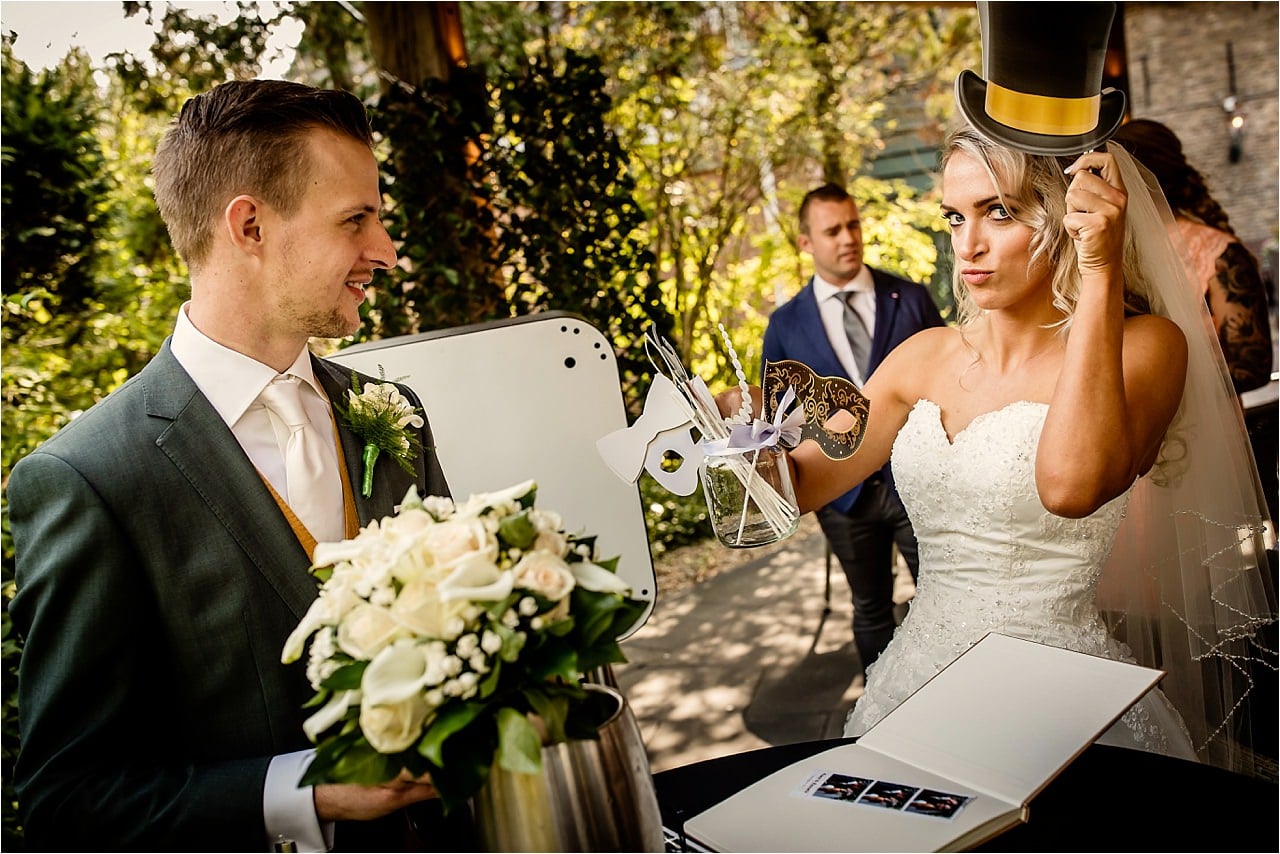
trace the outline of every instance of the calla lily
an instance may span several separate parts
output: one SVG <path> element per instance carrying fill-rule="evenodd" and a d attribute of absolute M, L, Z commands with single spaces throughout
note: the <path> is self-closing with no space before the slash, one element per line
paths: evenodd
<path fill-rule="evenodd" d="M 630 587 L 614 573 L 593 563 L 584 561 L 570 564 L 573 573 L 577 584 L 587 590 L 599 592 L 629 593 Z"/>
<path fill-rule="evenodd" d="M 370 663 L 362 675 L 361 686 L 366 702 L 372 704 L 395 704 L 412 696 L 427 684 L 428 660 L 423 648 L 413 640 L 405 639 L 384 648 Z"/>
<path fill-rule="evenodd" d="M 350 707 L 361 702 L 360 691 L 356 690 L 335 692 L 325 705 L 303 723 L 304 732 L 312 742 L 316 741 L 320 735 L 343 718 Z"/>
<path fill-rule="evenodd" d="M 457 567 L 439 586 L 440 598 L 445 601 L 464 599 L 483 602 L 488 601 L 500 601 L 510 594 L 514 585 L 513 573 L 508 570 L 501 570 L 490 560 L 483 556 L 476 556 L 461 561 Z"/>

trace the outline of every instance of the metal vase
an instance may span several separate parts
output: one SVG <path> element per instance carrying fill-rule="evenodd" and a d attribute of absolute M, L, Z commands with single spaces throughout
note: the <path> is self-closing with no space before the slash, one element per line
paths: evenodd
<path fill-rule="evenodd" d="M 576 740 L 543 746 L 541 774 L 514 773 L 495 765 L 487 782 L 471 801 L 477 837 L 486 851 L 546 851 L 575 852 L 631 851 L 661 852 L 665 851 L 660 812 L 647 755 L 636 719 L 622 694 L 607 685 L 585 685 L 600 713 L 599 740 Z"/>

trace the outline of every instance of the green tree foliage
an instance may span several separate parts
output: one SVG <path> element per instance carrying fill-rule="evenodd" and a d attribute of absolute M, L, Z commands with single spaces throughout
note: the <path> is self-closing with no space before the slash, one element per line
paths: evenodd
<path fill-rule="evenodd" d="M 626 154 L 608 121 L 611 105 L 599 60 L 569 50 L 561 61 L 538 58 L 502 78 L 497 91 L 496 143 L 487 150 L 499 190 L 495 200 L 505 212 L 499 238 L 500 261 L 509 272 L 509 299 L 519 313 L 565 308 L 586 317 L 614 343 L 628 407 L 637 414 L 651 371 L 644 357 L 643 338 L 651 324 L 658 335 L 670 335 L 671 322 L 653 266 L 654 259 L 644 236 L 645 216 L 635 196 L 635 183 Z"/>
<path fill-rule="evenodd" d="M 57 345 L 89 339 L 86 314 L 97 293 L 94 271 L 100 248 L 97 243 L 102 224 L 98 203 L 108 187 L 101 169 L 103 157 L 94 133 L 96 121 L 89 68 L 83 55 L 73 54 L 59 71 L 35 74 L 13 57 L 8 36 L 0 49 L 0 118 L 3 147 L 3 315 L 2 335 L 5 353 L 2 384 L 5 413 L 3 464 L 6 478 L 12 463 L 57 429 L 87 395 L 83 380 L 70 389 L 57 387 L 54 380 L 71 369 L 71 363 Z M 19 739 L 17 727 L 17 671 L 20 649 L 7 608 L 14 592 L 13 548 L 6 509 L 3 517 L 3 567 L 0 585 L 4 600 L 3 626 L 0 630 L 4 666 L 3 728 L 0 732 L 0 771 L 3 777 L 3 847 L 12 851 L 22 838 L 11 781 Z"/>
<path fill-rule="evenodd" d="M 643 234 L 644 216 L 634 196 L 626 155 L 606 119 L 611 105 L 597 60 L 570 52 L 560 61 L 535 60 L 514 69 L 496 69 L 491 82 L 481 69 L 457 70 L 449 80 L 392 86 L 375 106 L 375 125 L 392 149 L 384 164 L 387 194 L 393 199 L 385 220 L 399 248 L 402 263 L 372 286 L 363 335 L 375 338 L 462 325 L 556 309 L 578 313 L 603 331 L 615 345 L 630 407 L 638 413 L 649 368 L 643 357 L 643 334 L 651 322 L 664 333 L 670 327 Z"/>
<path fill-rule="evenodd" d="M 13 57 L 6 37 L 3 62 L 2 125 L 3 192 L 6 203 L 0 233 L 5 251 L 0 258 L 5 299 L 22 305 L 4 320 L 7 332 L 11 325 L 25 330 L 57 310 L 78 316 L 95 294 L 93 269 L 101 218 L 97 203 L 106 191 L 106 180 L 102 174 L 102 155 L 93 133 L 97 124 L 91 69 L 84 54 L 71 54 L 61 73 L 33 73 Z"/>
<path fill-rule="evenodd" d="M 480 3 L 463 4 L 473 57 L 486 63 L 523 62 L 573 49 L 600 57 L 614 103 L 609 119 L 630 159 L 665 305 L 674 318 L 673 342 L 686 363 L 713 386 L 735 379 L 719 326 L 723 323 L 749 376 L 758 376 L 759 342 L 772 307 L 798 291 L 807 276 L 807 261 L 796 251 L 794 212 L 804 192 L 827 179 L 847 184 L 863 208 L 871 263 L 924 282 L 934 276 L 937 260 L 935 236 L 941 229 L 933 202 L 905 180 L 876 177 L 872 165 L 891 137 L 903 132 L 885 106 L 900 99 L 917 113 L 909 132 L 941 139 L 936 94 L 949 91 L 956 69 L 972 57 L 971 11 L 920 4 L 636 2 Z"/>

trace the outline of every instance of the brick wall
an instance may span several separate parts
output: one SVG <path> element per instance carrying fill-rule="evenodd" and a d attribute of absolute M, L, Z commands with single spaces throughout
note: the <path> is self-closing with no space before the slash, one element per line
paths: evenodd
<path fill-rule="evenodd" d="M 1171 128 L 1182 141 L 1187 159 L 1203 174 L 1212 194 L 1225 208 L 1238 235 L 1276 279 L 1276 249 L 1280 203 L 1280 119 L 1278 111 L 1280 4 L 1273 2 L 1127 2 L 1122 5 L 1130 116 L 1158 120 Z M 1239 112 L 1245 119 L 1240 160 L 1230 163 L 1230 116 L 1222 105 L 1231 91 L 1232 64 Z M 1228 62 L 1228 44 L 1233 62 Z"/>

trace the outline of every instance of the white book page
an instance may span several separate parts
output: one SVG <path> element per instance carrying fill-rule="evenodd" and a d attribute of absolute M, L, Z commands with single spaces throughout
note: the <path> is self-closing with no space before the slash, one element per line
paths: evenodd
<path fill-rule="evenodd" d="M 1000 826 L 1015 824 L 1021 812 L 1021 804 L 1005 802 L 980 792 L 958 788 L 954 781 L 903 763 L 853 743 L 816 754 L 768 776 L 685 822 L 685 835 L 713 850 L 741 852 L 868 851 L 931 851 L 946 848 L 951 840 L 997 819 Z M 935 790 L 970 798 L 951 818 L 873 805 L 860 799 L 838 800 L 801 793 L 806 782 L 820 772 L 829 772 L 926 791 Z"/>
<path fill-rule="evenodd" d="M 1025 803 L 1160 679 L 1162 671 L 1073 652 L 992 632 L 947 667 L 860 738 L 858 744 L 1016 803 Z"/>

